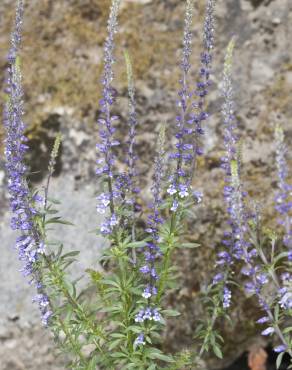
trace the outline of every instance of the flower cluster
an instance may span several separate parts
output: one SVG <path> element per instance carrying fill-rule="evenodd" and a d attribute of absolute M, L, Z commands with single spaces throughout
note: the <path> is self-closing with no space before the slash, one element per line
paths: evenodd
<path fill-rule="evenodd" d="M 235 133 L 236 121 L 234 115 L 233 89 L 232 86 L 232 57 L 234 46 L 234 40 L 231 40 L 228 46 L 225 59 L 223 74 L 222 94 L 223 98 L 222 113 L 224 128 L 224 145 L 225 151 L 224 155 L 221 159 L 221 168 L 223 168 L 225 172 L 224 198 L 226 203 L 226 207 L 229 214 L 229 224 L 232 231 L 225 231 L 224 234 L 223 245 L 228 249 L 218 253 L 217 258 L 216 265 L 223 272 L 219 272 L 213 279 L 213 286 L 219 283 L 223 283 L 223 304 L 226 309 L 230 304 L 231 293 L 229 289 L 226 285 L 226 281 L 228 277 L 228 272 L 233 261 L 233 256 L 241 257 L 241 250 L 236 243 L 238 232 L 238 226 L 236 222 L 235 211 L 239 203 L 234 203 L 234 194 L 235 190 L 232 184 L 232 175 L 231 171 L 232 163 L 236 163 L 237 157 L 237 150 L 236 146 L 237 142 L 237 138 Z"/>
<path fill-rule="evenodd" d="M 190 60 L 192 47 L 193 0 L 188 0 L 186 8 L 183 46 L 181 68 L 182 75 L 180 81 L 181 87 L 178 94 L 179 98 L 177 104 L 180 110 L 180 114 L 176 118 L 177 126 L 176 137 L 177 141 L 176 146 L 176 151 L 170 154 L 170 159 L 174 160 L 176 164 L 175 172 L 170 176 L 170 183 L 167 192 L 174 197 L 173 211 L 177 209 L 178 202 L 177 197 L 184 198 L 189 195 L 190 187 L 195 166 L 197 156 L 202 154 L 202 150 L 199 144 L 198 137 L 204 134 L 202 123 L 208 116 L 204 109 L 205 99 L 207 95 L 210 84 L 210 77 L 212 58 L 212 52 L 214 40 L 214 0 L 207 0 L 204 28 L 204 51 L 201 56 L 200 78 L 194 90 L 190 87 L 188 79 L 191 66 Z"/>
<path fill-rule="evenodd" d="M 281 275 L 282 286 L 279 290 L 279 301 L 280 307 L 286 310 L 291 309 L 292 307 L 292 277 L 290 273 L 286 272 Z"/>
<path fill-rule="evenodd" d="M 241 186 L 239 177 L 240 175 L 240 159 L 238 151 L 238 139 L 235 130 L 237 126 L 236 120 L 234 114 L 233 87 L 232 86 L 232 57 L 234 46 L 234 40 L 231 40 L 227 49 L 224 66 L 222 91 L 224 100 L 222 107 L 222 113 L 224 128 L 224 140 L 225 154 L 221 159 L 221 166 L 225 171 L 225 177 L 224 196 L 228 212 L 230 217 L 230 222 L 231 232 L 225 232 L 224 237 L 223 244 L 230 247 L 230 255 L 232 255 L 238 259 L 242 257 L 242 248 L 245 246 L 244 235 L 240 234 L 245 225 L 243 203 L 242 201 L 245 194 L 244 192 L 240 191 Z M 229 263 L 232 261 L 226 261 Z"/>
<path fill-rule="evenodd" d="M 140 272 L 143 274 L 146 284 L 143 291 L 142 296 L 146 301 L 145 305 L 148 306 L 152 303 L 152 297 L 157 295 L 158 291 L 156 284 L 159 278 L 156 269 L 156 262 L 162 255 L 159 245 L 159 225 L 163 223 L 160 213 L 159 208 L 162 202 L 161 196 L 162 186 L 162 182 L 164 171 L 164 161 L 165 151 L 164 147 L 165 143 L 165 126 L 163 126 L 160 132 L 157 147 L 157 154 L 154 165 L 154 179 L 152 189 L 153 199 L 153 203 L 151 206 L 152 213 L 148 217 L 146 232 L 149 235 L 150 239 L 146 244 L 144 251 L 144 257 L 145 261 L 143 266 L 140 268 Z M 158 309 L 153 302 L 154 307 L 141 308 L 134 320 L 141 323 L 148 319 L 148 320 L 161 321 L 161 316 L 158 311 Z M 144 335 L 144 333 L 140 333 L 140 335 Z"/>
<path fill-rule="evenodd" d="M 204 110 L 204 103 L 208 90 L 213 47 L 214 37 L 214 0 L 208 0 L 207 3 L 204 27 L 204 52 L 202 53 L 201 60 L 200 80 L 197 85 L 195 91 L 191 91 L 188 80 L 189 73 L 191 66 L 190 60 L 192 49 L 193 0 L 187 0 L 186 5 L 183 46 L 181 65 L 182 76 L 180 82 L 181 87 L 178 94 L 179 98 L 177 104 L 180 109 L 180 114 L 176 117 L 177 125 L 176 140 L 177 138 L 176 151 L 170 155 L 170 159 L 175 160 L 176 166 L 174 173 L 170 177 L 170 183 L 166 192 L 174 198 L 170 210 L 176 212 L 179 206 L 179 199 L 184 199 L 190 195 L 190 185 L 195 164 L 196 156 L 202 154 L 201 150 L 197 145 L 196 136 L 204 134 L 200 124 L 207 118 L 207 114 Z M 161 186 L 163 170 L 164 144 L 164 133 L 163 131 L 158 144 L 158 154 L 155 161 L 154 178 L 154 183 L 152 189 L 154 200 L 152 207 L 152 212 L 148 219 L 146 231 L 151 236 L 151 241 L 147 242 L 147 247 L 144 251 L 145 259 L 145 264 L 140 268 L 140 272 L 147 277 L 147 283 L 142 294 L 149 306 L 151 301 L 151 297 L 157 294 L 156 282 L 159 278 L 155 266 L 155 262 L 161 255 L 161 251 L 159 247 L 159 239 L 158 230 L 159 226 L 163 221 L 160 214 L 159 209 L 161 202 Z M 161 318 L 157 314 L 159 309 L 147 307 L 140 310 L 136 317 L 136 321 L 142 322 L 146 319 L 150 319 Z M 202 194 L 196 191 L 193 195 L 199 201 L 201 200 Z M 197 103 L 190 103 L 196 95 L 199 100 Z"/>
<path fill-rule="evenodd" d="M 223 306 L 228 307 L 230 303 L 230 293 L 225 283 L 229 269 L 234 260 L 243 260 L 244 266 L 241 271 L 243 275 L 250 278 L 245 287 L 249 293 L 259 294 L 263 285 L 267 282 L 267 278 L 260 273 L 258 268 L 255 264 L 254 258 L 257 254 L 256 250 L 250 248 L 251 246 L 248 240 L 248 220 L 247 213 L 244 202 L 245 193 L 242 189 L 240 177 L 240 167 L 241 163 L 237 147 L 238 140 L 235 133 L 236 126 L 236 122 L 234 114 L 234 107 L 232 81 L 232 57 L 234 46 L 234 39 L 228 44 L 224 67 L 222 93 L 224 101 L 223 100 L 222 112 L 224 128 L 224 140 L 225 154 L 221 159 L 221 166 L 225 171 L 225 177 L 224 196 L 229 216 L 229 223 L 231 228 L 231 232 L 225 232 L 223 243 L 228 249 L 218 253 L 217 265 L 224 268 L 224 272 L 217 274 L 213 280 L 213 285 L 222 281 L 224 282 L 223 301 Z"/>
<path fill-rule="evenodd" d="M 19 258 L 23 263 L 22 272 L 24 276 L 30 276 L 30 283 L 34 283 L 39 294 L 36 299 L 39 304 L 43 324 L 47 326 L 49 318 L 52 314 L 49 306 L 49 302 L 48 298 L 44 292 L 41 275 L 36 266 L 41 254 L 44 254 L 44 244 L 34 223 L 34 218 L 38 212 L 37 211 L 34 204 L 42 199 L 38 195 L 32 196 L 26 180 L 27 172 L 27 168 L 24 162 L 24 156 L 28 148 L 26 144 L 27 140 L 25 136 L 25 125 L 22 118 L 23 114 L 23 98 L 22 79 L 18 54 L 21 43 L 21 34 L 23 14 L 23 2 L 19 0 L 17 4 L 15 27 L 11 40 L 11 46 L 8 57 L 8 62 L 7 85 L 6 91 L 8 96 L 4 111 L 4 125 L 6 129 L 5 151 L 6 161 L 6 168 L 8 176 L 8 188 L 10 196 L 10 203 L 11 209 L 14 215 L 11 220 L 11 226 L 13 230 L 19 230 L 21 234 L 17 239 L 16 244 L 16 249 L 18 250 Z"/>
<path fill-rule="evenodd" d="M 111 215 L 106 217 L 104 222 L 101 224 L 100 231 L 103 235 L 107 235 L 111 234 L 114 228 L 118 223 L 115 207 L 115 200 L 119 199 L 121 195 L 121 189 L 124 185 L 120 176 L 114 177 L 113 169 L 115 162 L 115 156 L 113 152 L 113 147 L 120 145 L 119 141 L 114 138 L 115 129 L 114 124 L 120 118 L 112 113 L 112 106 L 116 99 L 116 91 L 112 85 L 114 76 L 113 71 L 113 65 L 115 61 L 114 56 L 114 47 L 115 49 L 114 37 L 117 30 L 117 20 L 120 3 L 120 0 L 115 0 L 112 4 L 108 24 L 108 35 L 105 42 L 104 49 L 104 71 L 102 81 L 103 91 L 102 89 L 103 96 L 100 102 L 101 115 L 98 120 L 99 128 L 99 133 L 101 142 L 96 146 L 101 155 L 97 161 L 98 167 L 97 174 L 105 177 L 108 187 L 107 191 L 99 195 L 97 199 L 98 203 L 97 207 L 97 211 L 104 214 L 108 208 Z"/>
<path fill-rule="evenodd" d="M 152 309 L 148 307 L 144 309 L 141 309 L 135 317 L 135 322 L 143 323 L 145 320 L 152 320 L 157 322 L 161 321 L 161 316 L 157 309 Z"/>

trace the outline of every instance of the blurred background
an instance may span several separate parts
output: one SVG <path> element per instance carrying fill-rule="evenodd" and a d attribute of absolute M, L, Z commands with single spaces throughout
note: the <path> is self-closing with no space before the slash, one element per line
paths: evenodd
<path fill-rule="evenodd" d="M 189 225 L 190 239 L 201 243 L 201 248 L 180 253 L 176 257 L 180 272 L 180 288 L 169 299 L 169 304 L 184 313 L 170 325 L 165 336 L 166 348 L 171 352 L 193 344 L 193 334 L 199 319 L 204 317 L 204 310 L 198 302 L 198 294 L 211 279 L 214 267 L 215 254 L 226 226 L 226 214 L 223 201 L 223 171 L 219 168 L 222 149 L 222 125 L 220 119 L 220 82 L 225 49 L 231 37 L 236 36 L 236 49 L 234 59 L 234 82 L 239 128 L 243 141 L 243 154 L 245 186 L 253 200 L 260 201 L 266 226 L 276 226 L 273 208 L 273 194 L 276 184 L 273 144 L 273 128 L 276 122 L 283 123 L 289 148 L 292 144 L 292 0 L 218 0 L 213 85 L 208 101 L 211 118 L 207 121 L 204 141 L 205 155 L 200 158 L 193 183 L 194 189 L 204 191 L 205 197 Z M 26 2 L 22 58 L 25 92 L 27 132 L 30 146 L 29 161 L 32 171 L 31 182 L 41 187 L 45 177 L 50 150 L 57 132 L 61 132 L 64 139 L 51 194 L 62 201 L 61 214 L 75 223 L 77 227 L 57 230 L 53 237 L 64 241 L 67 249 L 81 249 L 80 261 L 72 273 L 79 277 L 87 266 L 97 267 L 97 257 L 105 242 L 90 232 L 100 221 L 95 210 L 95 195 L 98 190 L 95 169 L 98 105 L 104 41 L 110 0 L 31 0 Z M 137 143 L 138 163 L 143 191 L 139 202 L 143 205 L 149 201 L 154 151 L 157 133 L 162 122 L 167 122 L 168 148 L 174 143 L 173 131 L 175 120 L 179 73 L 178 66 L 182 43 L 184 0 L 122 0 L 119 32 L 117 39 L 116 85 L 119 95 L 115 111 L 121 116 L 119 138 L 125 141 L 127 134 L 127 89 L 123 50 L 127 48 L 133 60 L 136 83 L 139 120 Z M 34 292 L 29 288 L 19 272 L 20 267 L 13 246 L 16 235 L 9 230 L 9 213 L 3 165 L 2 143 L 1 147 L 0 170 L 0 221 L 1 243 L 0 274 L 0 370 L 56 370 L 64 368 L 62 358 L 58 357 L 48 332 L 41 327 L 36 307 L 31 302 Z M 259 315 L 255 302 L 235 292 L 235 304 L 231 311 L 232 323 L 219 323 L 226 338 L 224 350 L 226 358 L 221 362 L 210 359 L 210 366 L 218 369 L 231 365 L 230 369 L 236 370 L 234 363 L 242 354 L 257 348 L 269 346 L 259 336 L 260 328 L 253 322 Z M 13 21 L 15 0 L 0 0 L 0 81 L 3 88 L 10 29 Z M 195 0 L 195 8 L 192 76 L 195 80 L 198 70 L 202 36 L 201 32 L 205 0 Z M 123 153 L 121 148 L 119 167 L 123 167 Z M 3 143 L 3 131 L 1 127 L 0 134 Z"/>

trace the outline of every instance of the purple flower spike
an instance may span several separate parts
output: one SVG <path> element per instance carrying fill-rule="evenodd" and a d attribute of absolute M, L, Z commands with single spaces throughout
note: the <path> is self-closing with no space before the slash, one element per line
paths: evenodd
<path fill-rule="evenodd" d="M 112 84 L 114 78 L 113 65 L 115 63 L 114 54 L 115 45 L 114 41 L 114 37 L 117 30 L 118 21 L 117 20 L 120 2 L 120 0 L 113 0 L 107 25 L 108 34 L 104 46 L 104 68 L 102 80 L 102 91 L 103 97 L 100 101 L 100 105 L 101 115 L 98 120 L 100 141 L 97 145 L 97 149 L 100 153 L 100 157 L 97 161 L 98 166 L 97 174 L 105 176 L 108 186 L 108 192 L 103 194 L 102 195 L 103 199 L 98 199 L 97 211 L 100 213 L 105 213 L 106 209 L 109 209 L 111 216 L 113 216 L 115 212 L 115 200 L 120 197 L 122 189 L 125 185 L 123 177 L 118 176 L 114 179 L 113 169 L 115 162 L 115 156 L 112 150 L 113 147 L 119 145 L 119 143 L 114 137 L 115 129 L 114 125 L 118 119 L 118 117 L 112 114 L 112 107 L 115 102 L 117 93 Z M 111 229 L 108 225 L 103 223 L 101 226 L 101 233 L 107 235 L 111 233 Z M 111 222 L 109 219 L 109 225 Z"/>
<path fill-rule="evenodd" d="M 195 89 L 192 89 L 189 82 L 189 77 L 191 66 L 190 58 L 192 51 L 192 41 L 193 33 L 192 29 L 193 23 L 193 9 L 194 5 L 192 0 L 187 0 L 186 5 L 183 46 L 181 64 L 181 68 L 180 89 L 178 93 L 178 98 L 177 105 L 179 109 L 179 113 L 176 118 L 176 124 L 177 128 L 175 136 L 177 140 L 176 151 L 169 156 L 174 160 L 176 165 L 175 171 L 170 178 L 170 185 L 167 192 L 175 198 L 179 197 L 184 198 L 191 194 L 190 189 L 197 156 L 203 154 L 199 139 L 204 133 L 202 126 L 203 121 L 207 120 L 208 114 L 204 111 L 205 101 L 209 89 L 212 57 L 212 52 L 214 45 L 214 0 L 207 0 L 204 27 L 204 50 L 201 56 L 200 79 L 197 81 Z"/>
<path fill-rule="evenodd" d="M 43 325 L 47 326 L 52 313 L 49 307 L 49 299 L 45 293 L 41 278 L 41 275 L 36 266 L 36 262 L 44 251 L 45 247 L 40 235 L 37 227 L 34 223 L 34 218 L 37 213 L 33 205 L 33 203 L 41 200 L 37 197 L 31 198 L 30 191 L 26 180 L 27 174 L 27 168 L 24 162 L 24 156 L 28 149 L 26 143 L 28 140 L 24 135 L 26 126 L 23 120 L 24 111 L 23 106 L 23 97 L 22 78 L 19 59 L 19 50 L 21 46 L 21 37 L 23 18 L 23 1 L 19 0 L 17 3 L 15 23 L 11 38 L 11 46 L 8 55 L 7 85 L 6 90 L 8 97 L 4 110 L 4 124 L 6 132 L 5 145 L 6 168 L 8 179 L 8 189 L 10 197 L 10 207 L 14 215 L 11 220 L 11 226 L 13 230 L 19 230 L 21 235 L 17 238 L 16 245 L 20 259 L 23 263 L 23 267 L 21 270 L 23 276 L 30 276 L 30 282 L 35 284 L 38 294 L 34 301 L 38 303 L 42 318 Z"/>

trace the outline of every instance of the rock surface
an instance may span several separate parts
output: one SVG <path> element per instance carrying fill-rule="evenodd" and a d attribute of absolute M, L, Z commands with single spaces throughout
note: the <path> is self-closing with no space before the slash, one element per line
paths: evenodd
<path fill-rule="evenodd" d="M 186 252 L 177 257 L 179 264 L 184 266 L 181 278 L 182 287 L 168 302 L 184 313 L 174 326 L 169 328 L 167 336 L 167 347 L 172 350 L 184 345 L 190 345 L 197 320 L 203 313 L 197 302 L 197 295 L 210 277 L 214 262 L 214 252 L 220 244 L 225 216 L 222 194 L 223 175 L 219 167 L 222 144 L 220 117 L 220 97 L 219 90 L 224 50 L 230 38 L 236 34 L 237 44 L 234 65 L 239 127 L 244 141 L 244 173 L 247 189 L 252 197 L 262 203 L 267 225 L 274 224 L 272 201 L 275 184 L 275 172 L 272 143 L 274 122 L 281 121 L 286 129 L 288 145 L 292 145 L 292 38 L 292 4 L 290 0 L 218 0 L 216 47 L 214 65 L 214 87 L 209 99 L 211 117 L 206 126 L 205 146 L 206 154 L 200 161 L 193 185 L 205 193 L 205 202 L 197 211 L 191 227 L 192 238 L 197 240 L 204 246 L 192 253 Z M 95 264 L 102 241 L 86 231 L 94 228 L 99 221 L 95 211 L 94 198 L 96 189 L 95 164 L 96 119 L 100 94 L 99 82 L 101 69 L 102 49 L 109 4 L 109 0 L 31 0 L 26 7 L 25 32 L 23 54 L 23 70 L 26 93 L 26 117 L 31 148 L 30 161 L 33 171 L 41 171 L 31 177 L 34 183 L 42 185 L 49 152 L 55 133 L 61 131 L 65 139 L 52 190 L 54 197 L 62 199 L 62 214 L 78 225 L 75 229 L 58 230 L 56 236 L 64 240 L 68 249 L 80 249 L 82 258 L 76 274 L 82 274 L 84 265 Z M 178 0 L 128 0 L 123 3 L 118 41 L 116 71 L 119 95 L 117 111 L 121 114 L 120 139 L 126 136 L 127 99 L 123 49 L 128 48 L 132 56 L 136 76 L 140 125 L 138 138 L 139 168 L 145 189 L 141 203 L 149 201 L 154 145 L 160 124 L 166 121 L 170 128 L 168 132 L 169 144 L 173 141 L 171 133 L 175 115 L 176 90 L 178 86 L 178 65 L 183 23 L 183 2 Z M 0 369 L 56 370 L 63 368 L 62 359 L 56 357 L 48 334 L 39 325 L 37 312 L 31 303 L 33 293 L 19 273 L 19 265 L 12 247 L 15 236 L 9 229 L 9 218 L 3 170 L 0 174 L 1 253 L 0 266 Z M 258 331 L 249 319 L 255 314 L 255 308 L 238 293 L 235 299 L 240 302 L 232 311 L 233 328 L 226 325 L 224 329 L 232 339 L 226 347 L 228 362 L 248 347 Z M 4 81 L 5 53 L 8 47 L 8 37 L 14 9 L 12 0 L 2 0 L 0 7 L 0 70 Z M 201 29 L 204 1 L 197 0 L 195 6 L 193 67 L 198 65 Z M 192 73 L 196 76 L 197 68 Z"/>

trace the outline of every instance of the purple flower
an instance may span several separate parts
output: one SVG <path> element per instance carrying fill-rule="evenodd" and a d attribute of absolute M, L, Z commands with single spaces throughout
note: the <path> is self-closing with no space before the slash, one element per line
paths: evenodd
<path fill-rule="evenodd" d="M 286 273 L 281 274 L 281 279 L 283 283 L 288 282 L 286 283 L 292 282 L 291 275 L 289 272 L 284 272 Z"/>
<path fill-rule="evenodd" d="M 268 278 L 267 274 L 261 273 L 257 275 L 256 278 L 259 283 L 259 284 L 263 285 L 267 283 L 268 283 L 269 279 L 268 281 Z"/>
<path fill-rule="evenodd" d="M 97 212 L 101 214 L 104 214 L 106 212 L 107 208 L 110 203 L 110 198 L 109 194 L 105 193 L 101 193 L 97 198 L 98 203 L 97 206 Z"/>
<path fill-rule="evenodd" d="M 153 308 L 147 307 L 145 309 L 141 309 L 135 317 L 135 322 L 141 323 L 145 321 L 146 320 L 152 320 L 158 322 L 162 320 L 162 318 L 157 308 Z"/>
<path fill-rule="evenodd" d="M 287 346 L 282 344 L 283 345 L 279 345 L 275 347 L 274 346 L 274 351 L 277 353 L 285 352 L 287 350 Z"/>
<path fill-rule="evenodd" d="M 231 301 L 231 292 L 229 288 L 225 286 L 223 290 L 223 308 L 225 309 L 229 307 L 230 307 Z"/>
<path fill-rule="evenodd" d="M 134 343 L 134 347 L 137 347 L 139 345 L 145 345 L 144 335 L 142 332 L 141 335 L 140 333 L 136 339 L 135 339 Z"/>
<path fill-rule="evenodd" d="M 49 310 L 48 311 L 44 311 L 46 312 L 42 315 L 42 323 L 46 328 L 49 324 L 49 321 L 53 314 L 53 312 Z"/>
<path fill-rule="evenodd" d="M 152 267 L 150 273 L 151 277 L 155 280 L 158 280 L 158 277 L 155 267 Z"/>
<path fill-rule="evenodd" d="M 109 225 L 109 221 L 107 220 L 101 224 L 100 227 L 100 231 L 102 235 L 110 235 L 112 231 L 112 230 Z"/>
<path fill-rule="evenodd" d="M 170 209 L 172 212 L 176 212 L 178 208 L 179 204 L 177 200 L 175 199 L 174 198 L 172 205 Z"/>
<path fill-rule="evenodd" d="M 162 320 L 162 318 L 160 314 L 157 309 L 153 309 L 152 314 L 152 319 L 156 322 L 158 322 Z"/>
<path fill-rule="evenodd" d="M 177 191 L 176 187 L 172 184 L 168 187 L 167 192 L 168 194 L 173 195 L 177 193 Z"/>
<path fill-rule="evenodd" d="M 150 298 L 152 295 L 156 295 L 157 293 L 157 288 L 155 286 L 147 285 L 144 290 L 142 294 L 142 296 L 146 299 Z"/>
<path fill-rule="evenodd" d="M 203 192 L 199 191 L 193 191 L 193 195 L 197 202 L 197 203 L 201 203 L 203 198 Z"/>
<path fill-rule="evenodd" d="M 113 227 L 117 225 L 118 224 L 118 220 L 116 215 L 114 214 L 112 214 L 109 221 L 110 226 Z"/>
<path fill-rule="evenodd" d="M 142 272 L 143 274 L 147 274 L 150 273 L 151 270 L 149 266 L 147 265 L 145 265 L 139 269 L 141 273 Z"/>
<path fill-rule="evenodd" d="M 212 284 L 215 285 L 222 281 L 224 279 L 224 275 L 223 273 L 219 273 L 214 276 Z"/>
<path fill-rule="evenodd" d="M 291 286 L 289 291 L 287 287 L 284 287 L 279 290 L 280 296 L 281 297 L 279 301 L 280 306 L 285 309 L 291 309 L 292 307 L 292 293 Z"/>
<path fill-rule="evenodd" d="M 134 322 L 142 323 L 144 320 L 144 311 L 143 309 L 139 311 L 137 315 L 136 315 L 134 320 L 136 321 Z"/>
<path fill-rule="evenodd" d="M 152 312 L 151 308 L 147 307 L 144 312 L 143 319 L 143 321 L 148 320 L 152 320 Z"/>
<path fill-rule="evenodd" d="M 49 301 L 47 296 L 43 294 L 39 294 L 35 296 L 32 301 L 35 302 L 37 302 L 41 308 L 47 307 L 49 305 Z"/>
<path fill-rule="evenodd" d="M 186 185 L 180 184 L 179 187 L 179 196 L 182 198 L 184 198 L 188 196 L 189 195 L 188 188 Z"/>
<path fill-rule="evenodd" d="M 260 333 L 264 336 L 267 336 L 273 333 L 274 333 L 275 329 L 273 327 L 269 327 L 267 328 L 263 331 Z"/>
<path fill-rule="evenodd" d="M 152 296 L 151 287 L 150 285 L 147 285 L 142 294 L 142 296 L 146 299 L 150 298 Z"/>
<path fill-rule="evenodd" d="M 256 321 L 257 323 L 262 324 L 263 324 L 269 321 L 269 317 L 267 316 L 263 316 L 265 317 L 262 317 Z"/>

